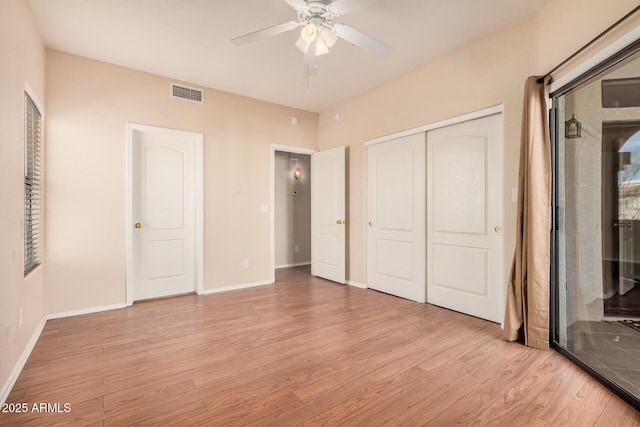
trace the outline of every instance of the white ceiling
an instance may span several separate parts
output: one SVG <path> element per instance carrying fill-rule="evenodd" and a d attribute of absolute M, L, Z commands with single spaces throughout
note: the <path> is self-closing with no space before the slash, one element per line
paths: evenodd
<path fill-rule="evenodd" d="M 330 53 L 319 58 L 319 73 L 309 79 L 309 94 L 304 69 L 304 56 L 294 45 L 299 33 L 295 30 L 239 47 L 232 44 L 231 39 L 259 29 L 296 19 L 296 12 L 284 0 L 29 0 L 45 44 L 51 48 L 204 86 L 314 112 L 325 111 L 336 104 L 377 86 L 474 40 L 480 39 L 523 20 L 541 9 L 549 0 L 382 0 L 333 20 L 347 24 L 391 46 L 394 51 L 383 57 L 361 49 L 341 40 L 331 49 Z"/>

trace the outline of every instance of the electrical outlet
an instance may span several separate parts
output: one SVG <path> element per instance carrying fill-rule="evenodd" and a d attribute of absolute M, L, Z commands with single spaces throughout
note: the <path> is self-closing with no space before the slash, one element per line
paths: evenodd
<path fill-rule="evenodd" d="M 23 308 L 21 307 L 18 311 L 18 326 L 19 328 L 22 327 L 23 323 Z"/>
<path fill-rule="evenodd" d="M 294 247 L 294 251 L 295 253 L 299 253 L 300 247 L 299 249 L 299 245 L 295 245 Z"/>
<path fill-rule="evenodd" d="M 243 269 L 249 269 L 250 267 L 250 263 L 249 259 L 243 259 L 242 263 L 243 267 Z"/>
<path fill-rule="evenodd" d="M 11 324 L 9 323 L 7 323 L 5 327 L 5 342 L 9 343 L 10 342 L 12 337 L 12 333 Z"/>

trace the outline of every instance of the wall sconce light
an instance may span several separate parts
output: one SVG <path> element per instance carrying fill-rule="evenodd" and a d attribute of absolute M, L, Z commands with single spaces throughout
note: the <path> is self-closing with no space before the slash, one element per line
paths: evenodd
<path fill-rule="evenodd" d="M 299 180 L 301 176 L 301 172 L 300 168 L 296 168 L 293 174 L 293 175 L 296 180 Z"/>
<path fill-rule="evenodd" d="M 568 139 L 581 138 L 581 122 L 575 119 L 575 115 L 572 114 L 572 118 L 565 122 L 565 138 Z"/>

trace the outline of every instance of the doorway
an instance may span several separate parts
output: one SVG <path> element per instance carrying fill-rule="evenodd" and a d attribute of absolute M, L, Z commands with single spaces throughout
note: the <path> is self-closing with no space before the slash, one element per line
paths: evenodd
<path fill-rule="evenodd" d="M 290 191 L 302 190 L 303 171 L 301 165 L 293 167 L 292 156 L 298 155 L 298 163 L 302 155 L 310 157 L 310 167 L 308 175 L 311 204 L 310 222 L 311 234 L 311 274 L 340 283 L 345 283 L 346 260 L 345 252 L 347 219 L 345 215 L 346 195 L 346 147 L 339 147 L 319 152 L 315 150 L 288 146 L 271 145 L 271 227 L 271 266 L 272 274 L 271 281 L 275 283 L 276 257 L 276 211 L 278 207 L 276 203 L 276 176 L 281 173 L 286 175 L 285 180 L 298 181 L 300 184 L 290 185 Z M 288 153 L 288 172 L 276 171 L 276 158 L 278 152 Z M 287 169 L 286 161 L 283 157 L 280 162 L 281 168 Z M 298 179 L 293 174 L 300 168 Z M 292 249 L 295 256 L 295 241 Z M 289 193 L 291 197 L 299 197 Z M 269 207 L 265 205 L 265 211 Z"/>
<path fill-rule="evenodd" d="M 126 272 L 126 297 L 128 306 L 136 301 L 195 292 L 202 293 L 203 231 L 203 175 L 202 160 L 203 134 L 134 124 L 127 124 L 127 159 Z"/>
<path fill-rule="evenodd" d="M 270 244 L 271 264 L 271 282 L 276 283 L 276 269 L 295 266 L 295 262 L 288 262 L 287 259 L 301 259 L 302 255 L 295 256 L 295 244 L 289 236 L 293 236 L 293 227 L 286 224 L 289 220 L 284 218 L 290 213 L 289 207 L 279 207 L 280 202 L 293 206 L 295 196 L 290 193 L 302 187 L 302 183 L 293 185 L 295 169 L 299 168 L 298 162 L 301 156 L 311 156 L 317 150 L 283 145 L 271 145 L 271 189 L 270 212 L 270 228 L 271 240 Z M 311 180 L 311 166 L 310 161 L 308 173 L 303 175 L 301 169 L 299 178 L 310 184 Z M 286 239 L 275 235 L 279 232 L 282 233 L 283 227 L 288 235 Z M 300 229 L 310 228 L 310 218 L 308 223 L 300 223 Z M 300 254 L 301 248 L 298 248 Z"/>
<path fill-rule="evenodd" d="M 275 269 L 295 267 L 311 264 L 311 155 L 280 151 L 276 151 L 274 160 L 275 224 Z"/>

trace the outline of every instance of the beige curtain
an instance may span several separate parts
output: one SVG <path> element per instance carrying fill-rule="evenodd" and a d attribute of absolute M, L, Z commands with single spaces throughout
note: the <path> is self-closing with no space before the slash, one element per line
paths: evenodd
<path fill-rule="evenodd" d="M 550 220 L 551 190 L 550 145 L 548 115 L 545 92 L 546 81 L 538 83 L 539 77 L 533 76 L 527 79 L 525 86 L 520 153 L 516 241 L 516 249 L 508 284 L 504 331 L 504 337 L 509 341 L 523 340 L 527 346 L 543 349 L 549 349 L 549 292 L 550 270 Z"/>

